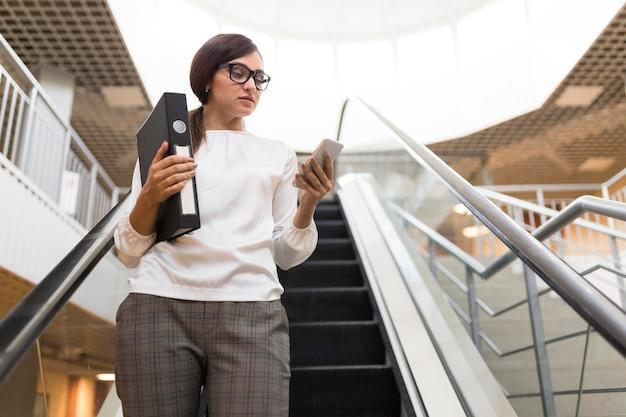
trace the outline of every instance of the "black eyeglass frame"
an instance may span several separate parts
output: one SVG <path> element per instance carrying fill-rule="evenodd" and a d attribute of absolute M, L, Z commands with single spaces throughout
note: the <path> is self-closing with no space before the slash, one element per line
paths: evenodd
<path fill-rule="evenodd" d="M 265 86 L 262 90 L 257 84 L 256 79 L 254 80 L 255 88 L 260 91 L 264 91 L 267 87 L 271 78 L 268 74 L 261 70 L 252 70 L 242 63 L 235 62 L 233 63 L 225 63 L 218 66 L 218 69 L 225 68 L 229 68 L 229 76 L 231 80 L 237 83 L 241 84 L 245 84 L 249 79 L 257 74 L 262 74 L 267 76 L 267 81 L 263 82 Z M 232 78 L 232 68 L 235 66 L 239 66 L 244 68 L 248 71 L 248 75 L 244 82 L 237 81 Z"/>

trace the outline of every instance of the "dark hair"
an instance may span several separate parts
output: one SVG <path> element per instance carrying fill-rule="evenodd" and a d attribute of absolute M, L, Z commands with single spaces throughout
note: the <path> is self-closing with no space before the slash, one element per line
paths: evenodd
<path fill-rule="evenodd" d="M 204 138 L 203 116 L 203 105 L 207 103 L 209 94 L 205 89 L 212 79 L 217 69 L 218 65 L 251 53 L 256 52 L 260 54 L 256 45 L 246 36 L 239 34 L 229 33 L 231 34 L 219 34 L 212 37 L 201 46 L 194 56 L 191 64 L 190 73 L 190 84 L 192 90 L 202 104 L 200 107 L 189 112 L 190 129 L 192 137 L 192 146 L 195 153 Z"/>

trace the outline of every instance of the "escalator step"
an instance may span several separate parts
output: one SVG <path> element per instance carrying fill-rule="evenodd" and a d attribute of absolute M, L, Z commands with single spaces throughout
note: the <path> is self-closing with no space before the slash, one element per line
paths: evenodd
<path fill-rule="evenodd" d="M 281 297 L 290 322 L 317 321 L 342 321 L 373 320 L 373 312 L 366 287 L 355 287 L 331 288 L 287 288 Z"/>
<path fill-rule="evenodd" d="M 334 204 L 338 204 L 339 201 L 338 200 L 337 194 L 333 194 L 329 196 L 325 196 L 319 203 L 318 206 L 321 205 Z"/>
<path fill-rule="evenodd" d="M 334 238 L 324 239 L 318 238 L 317 246 L 315 250 L 308 259 L 311 260 L 351 260 L 356 258 L 350 239 L 344 238 Z"/>
<path fill-rule="evenodd" d="M 316 222 L 316 226 L 318 230 L 318 238 L 348 238 L 348 233 L 345 222 L 342 220 L 321 220 Z"/>
<path fill-rule="evenodd" d="M 396 417 L 400 415 L 400 397 L 391 367 L 387 365 L 373 365 L 365 366 L 358 366 L 298 367 L 291 368 L 290 393 L 290 417 Z"/>
<path fill-rule="evenodd" d="M 385 364 L 385 348 L 376 321 L 349 321 L 347 322 L 315 322 L 295 323 L 290 325 L 291 355 L 291 366 L 314 366 L 372 364 Z"/>
<path fill-rule="evenodd" d="M 342 220 L 343 218 L 341 214 L 340 208 L 338 204 L 327 204 L 325 205 L 318 205 L 314 213 L 314 219 L 317 223 L 318 220 Z"/>
<path fill-rule="evenodd" d="M 329 260 L 307 261 L 286 271 L 284 271 L 278 268 L 278 274 L 280 282 L 285 289 L 290 288 L 317 287 L 338 287 L 363 286 L 363 280 L 359 266 L 358 261 L 354 260 Z"/>

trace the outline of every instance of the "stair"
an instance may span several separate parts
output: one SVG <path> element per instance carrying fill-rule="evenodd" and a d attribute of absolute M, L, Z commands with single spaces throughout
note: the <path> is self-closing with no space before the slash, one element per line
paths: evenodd
<path fill-rule="evenodd" d="M 278 269 L 279 279 L 285 290 L 281 298 L 290 322 L 290 347 L 291 369 L 289 417 L 399 417 L 401 410 L 400 397 L 392 366 L 387 358 L 385 346 L 361 271 L 359 261 L 349 236 L 339 203 L 336 196 L 319 204 L 314 215 L 319 234 L 317 248 L 310 258 L 302 264 L 285 271 Z"/>

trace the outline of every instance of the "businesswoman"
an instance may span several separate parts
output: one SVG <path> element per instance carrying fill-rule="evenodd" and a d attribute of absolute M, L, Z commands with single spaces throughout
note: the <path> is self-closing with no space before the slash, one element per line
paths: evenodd
<path fill-rule="evenodd" d="M 299 165 L 294 150 L 282 141 L 257 136 L 245 130 L 243 119 L 255 110 L 271 78 L 263 70 L 263 59 L 252 41 L 241 34 L 220 34 L 209 39 L 197 52 L 191 64 L 190 75 L 191 89 L 203 105 L 189 115 L 195 157 L 166 156 L 166 144 L 162 145 L 151 164 L 147 180 L 142 187 L 137 161 L 134 171 L 131 192 L 132 209 L 122 217 L 114 233 L 116 254 L 125 265 L 138 267 L 129 278 L 131 292 L 117 310 L 115 366 L 117 391 L 121 400 L 125 417 L 195 416 L 198 411 L 201 387 L 205 391 L 210 417 L 243 416 L 288 417 L 290 365 L 288 319 L 280 298 L 284 290 L 278 279 L 276 265 L 286 270 L 305 261 L 316 248 L 318 234 L 313 215 L 316 205 L 332 188 L 333 166 L 327 154 L 323 168 L 312 159 L 310 165 Z M 182 189 L 195 175 L 202 228 L 172 240 L 156 243 L 155 221 L 159 204 Z"/>

